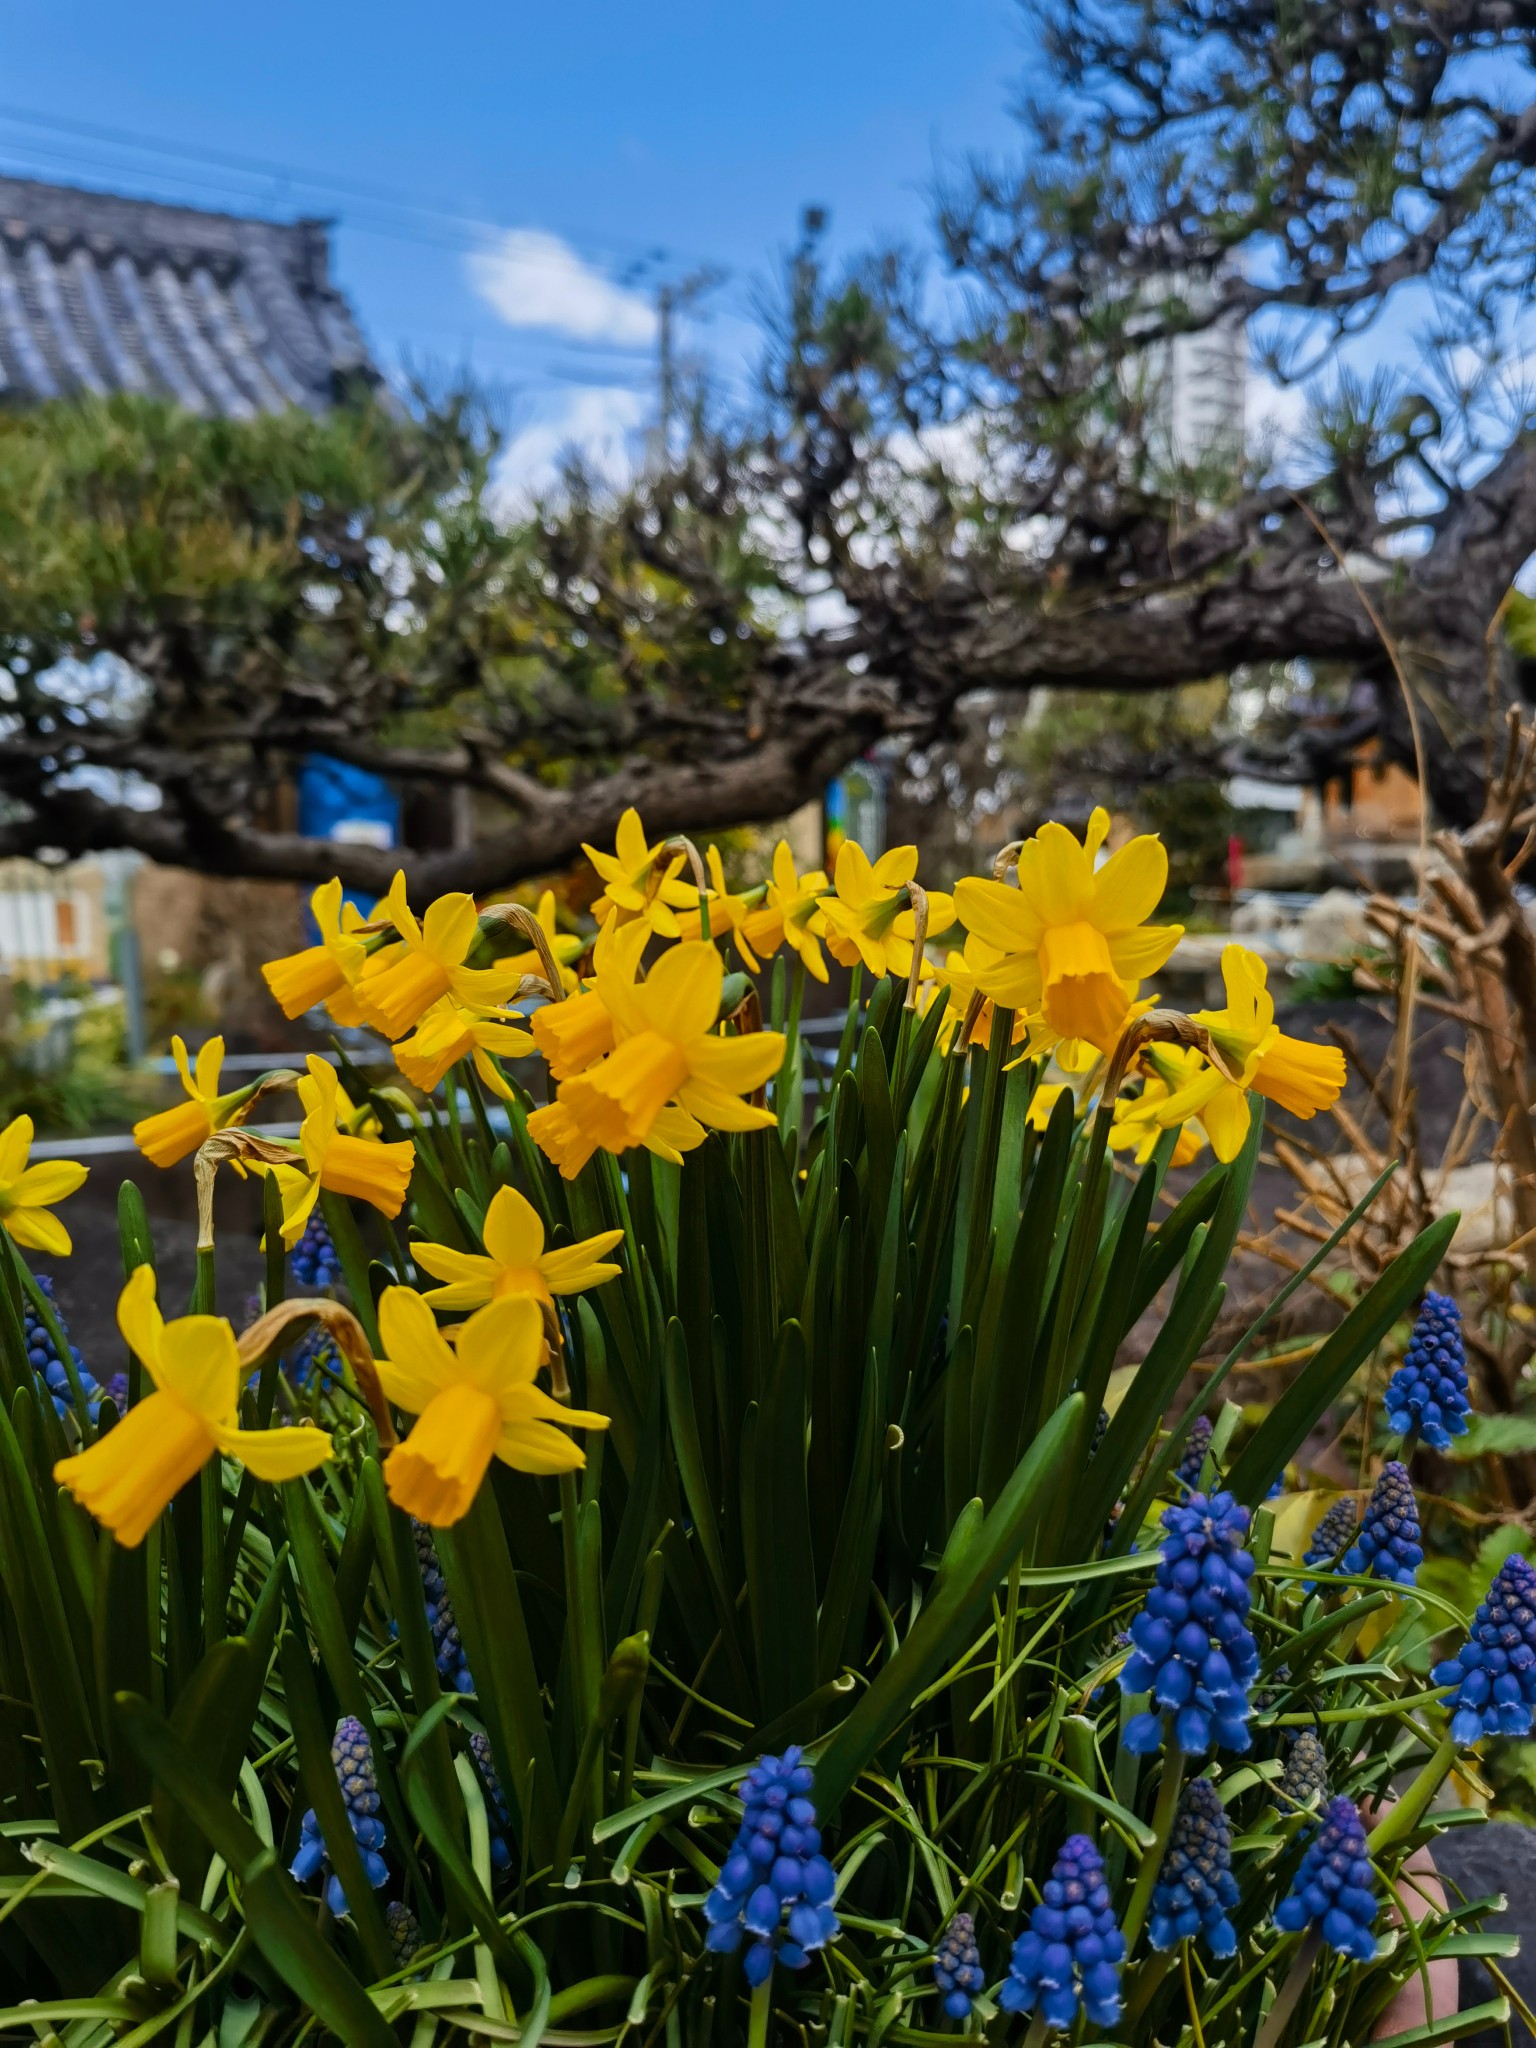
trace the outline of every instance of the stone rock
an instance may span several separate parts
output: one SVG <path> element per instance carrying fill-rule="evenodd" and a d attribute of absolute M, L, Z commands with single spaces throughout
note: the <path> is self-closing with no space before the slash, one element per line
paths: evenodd
<path fill-rule="evenodd" d="M 1481 1923 L 1487 1930 L 1520 1935 L 1520 1954 L 1500 1961 L 1498 1966 L 1527 2005 L 1536 2005 L 1536 1830 L 1516 1822 L 1493 1821 L 1484 1826 L 1456 1828 L 1435 1839 L 1431 1850 L 1438 1872 L 1453 1883 L 1468 1900 L 1502 1893 L 1508 1902 L 1503 1913 L 1491 1914 Z M 1459 1964 L 1460 2008 L 1465 2011 L 1501 1995 L 1481 1961 L 1464 1957 Z M 1461 2048 L 1503 2048 L 1505 2035 L 1503 2027 L 1483 2030 L 1461 2039 Z M 1511 2019 L 1515 2033 L 1522 2031 L 1518 2019 Z"/>
<path fill-rule="evenodd" d="M 1236 938 L 1245 938 L 1251 934 L 1273 933 L 1287 922 L 1286 914 L 1276 897 L 1266 892 L 1257 891 L 1233 907 L 1231 919 L 1232 935 Z"/>
<path fill-rule="evenodd" d="M 1301 959 L 1320 961 L 1340 961 L 1380 940 L 1374 939 L 1366 921 L 1364 900 L 1356 891 L 1335 887 L 1327 890 L 1303 911 L 1298 921 L 1298 954 Z"/>

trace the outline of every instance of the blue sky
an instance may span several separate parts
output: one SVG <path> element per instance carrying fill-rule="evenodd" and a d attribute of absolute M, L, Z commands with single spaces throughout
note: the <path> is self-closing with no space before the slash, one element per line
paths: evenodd
<path fill-rule="evenodd" d="M 1024 20 L 1015 0 L 670 0 L 645 8 L 602 0 L 530 5 L 524 0 L 465 0 L 437 10 L 390 1 L 213 8 L 183 0 L 10 0 L 0 96 L 0 166 L 8 171 L 247 212 L 336 214 L 336 267 L 382 360 L 448 367 L 466 362 L 507 391 L 522 471 L 537 473 L 569 429 L 602 442 L 644 421 L 654 379 L 650 293 L 658 276 L 711 262 L 730 274 L 686 342 L 740 380 L 753 350 L 750 305 L 809 202 L 829 206 L 837 243 L 923 232 L 936 170 L 1012 141 L 1007 105 L 1025 66 Z M 142 148 L 122 136 L 176 146 L 185 156 Z M 252 159 L 271 170 L 209 160 Z"/>

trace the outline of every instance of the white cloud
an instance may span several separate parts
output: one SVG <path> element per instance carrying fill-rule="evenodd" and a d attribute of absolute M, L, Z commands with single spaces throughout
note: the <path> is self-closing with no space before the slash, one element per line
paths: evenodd
<path fill-rule="evenodd" d="M 582 339 L 639 348 L 651 345 L 656 335 L 656 313 L 644 295 L 614 283 L 557 236 L 539 230 L 519 229 L 505 231 L 491 248 L 471 253 L 466 260 L 469 279 L 476 292 L 512 327 L 553 330 Z"/>
<path fill-rule="evenodd" d="M 514 509 L 531 495 L 558 480 L 562 458 L 573 449 L 581 453 L 589 465 L 613 481 L 621 480 L 632 468 L 632 437 L 645 421 L 649 410 L 646 397 L 630 388 L 617 386 L 584 389 L 564 397 L 558 409 L 527 424 L 509 440 L 500 458 L 492 486 L 499 509 Z"/>

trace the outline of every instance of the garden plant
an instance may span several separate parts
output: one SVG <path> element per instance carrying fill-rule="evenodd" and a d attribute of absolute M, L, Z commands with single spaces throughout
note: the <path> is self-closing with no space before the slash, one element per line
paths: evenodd
<path fill-rule="evenodd" d="M 328 1006 L 337 1054 L 224 1091 L 217 1039 L 182 1064 L 185 1099 L 137 1128 L 150 1168 L 196 1175 L 201 1237 L 192 1300 L 166 1299 L 138 1186 L 120 1191 L 123 1357 L 80 1359 L 28 1254 L 70 1251 L 58 1210 L 84 1169 L 28 1162 L 24 1118 L 0 1138 L 0 2026 L 7 2039 L 239 2048 L 295 2043 L 908 2043 L 966 2038 L 1223 2044 L 1360 2043 L 1381 2023 L 1423 2048 L 1507 2013 L 1385 2021 L 1435 1958 L 1508 1953 L 1477 1901 L 1443 1903 L 1418 1874 L 1439 1830 L 1480 1819 L 1479 1743 L 1529 1730 L 1536 1687 L 1536 1579 L 1512 1558 L 1475 1618 L 1419 1583 L 1414 1458 L 1466 1409 L 1454 1302 L 1436 1295 L 1380 1418 L 1370 1498 L 1289 1547 L 1276 1540 L 1288 1465 L 1437 1279 L 1455 1219 L 1432 1223 L 1358 1297 L 1256 1427 L 1223 1398 L 1224 1381 L 1370 1206 L 1372 1189 L 1221 1357 L 1209 1357 L 1270 1103 L 1307 1117 L 1344 1086 L 1342 1056 L 1279 1033 L 1259 962 L 1229 948 L 1226 1007 L 1187 1018 L 1143 996 L 1179 935 L 1152 922 L 1167 873 L 1160 845 L 1049 826 L 948 896 L 919 886 L 914 852 L 842 848 L 831 880 L 778 853 L 767 885 L 732 891 L 715 851 L 648 839 L 632 812 L 602 851 L 595 934 L 461 895 L 413 911 L 401 881 L 367 917 L 324 886 L 313 903 L 321 942 L 267 969 L 289 1016 Z M 216 1314 L 215 1184 L 260 1176 L 266 1290 L 240 1329 Z M 830 954 L 854 984 L 836 1052 L 819 1055 L 799 1019 Z M 297 1093 L 298 1139 L 262 1135 L 262 1117 Z M 1196 1401 L 1164 1421 L 1202 1358 Z"/>

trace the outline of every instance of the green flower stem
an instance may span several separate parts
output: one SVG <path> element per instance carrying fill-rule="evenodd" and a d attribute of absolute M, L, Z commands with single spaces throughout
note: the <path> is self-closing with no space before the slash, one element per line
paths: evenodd
<path fill-rule="evenodd" d="M 773 1975 L 771 1970 L 768 1977 L 752 1990 L 748 2038 L 748 2048 L 765 2048 L 769 2038 L 769 2023 L 771 2014 Z"/>
<path fill-rule="evenodd" d="M 1162 1864 L 1178 1807 L 1185 1761 L 1183 1753 L 1176 1744 L 1170 1742 L 1165 1751 L 1163 1768 L 1153 1820 L 1154 1842 L 1144 1853 L 1122 1925 L 1128 1958 L 1133 1954 L 1150 1906 L 1151 1895 Z"/>
<path fill-rule="evenodd" d="M 1454 1764 L 1458 1751 L 1458 1744 L 1448 1735 L 1443 1738 L 1405 1794 L 1386 1813 L 1367 1838 L 1367 1852 L 1374 1857 L 1403 1842 L 1418 1824 Z"/>
<path fill-rule="evenodd" d="M 1175 1961 L 1175 1950 L 1153 1953 L 1136 1969 L 1134 1989 L 1126 2002 L 1122 2030 L 1129 2038 L 1137 2038 L 1137 2029 L 1154 1996 L 1165 1980 Z"/>
<path fill-rule="evenodd" d="M 1292 2014 L 1306 1986 L 1322 1945 L 1321 1931 L 1313 1927 L 1307 1934 L 1294 1958 L 1289 1972 L 1279 1990 L 1254 2044 L 1254 2048 L 1278 2048 Z"/>
<path fill-rule="evenodd" d="M 1042 2048 L 1047 2039 L 1049 2031 L 1049 2024 L 1042 2013 L 1037 2012 L 1033 2017 L 1023 2043 L 1023 2048 Z"/>

